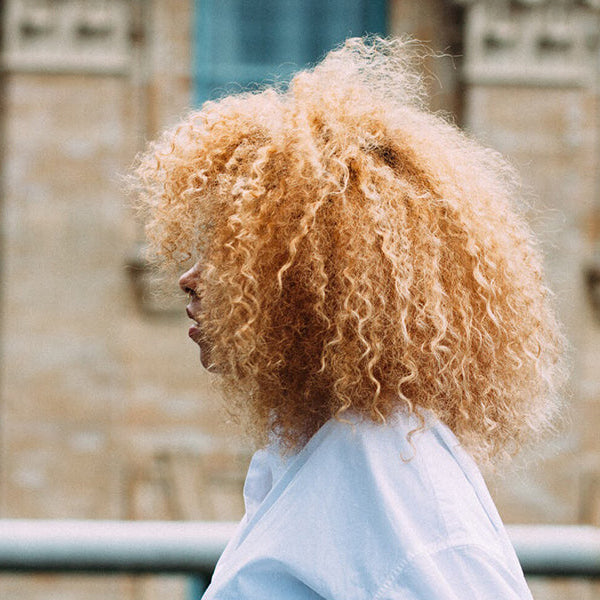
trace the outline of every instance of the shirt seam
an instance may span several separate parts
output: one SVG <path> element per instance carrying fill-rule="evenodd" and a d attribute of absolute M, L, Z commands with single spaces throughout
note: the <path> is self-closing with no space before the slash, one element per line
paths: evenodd
<path fill-rule="evenodd" d="M 328 436 L 331 428 L 328 421 L 306 444 L 294 457 L 291 463 L 284 473 L 271 488 L 250 519 L 247 521 L 245 530 L 240 536 L 235 548 L 237 550 L 244 543 L 248 536 L 256 530 L 256 525 L 265 518 L 273 511 L 276 504 L 289 493 L 288 490 L 299 475 L 305 468 L 310 458 L 314 453 L 317 447 L 319 447 Z M 280 493 L 276 501 L 271 503 L 265 508 L 262 507 L 276 489 L 282 488 Z M 290 476 L 289 472 L 295 468 L 295 470 Z"/>
<path fill-rule="evenodd" d="M 424 456 L 421 457 L 423 471 L 427 478 L 429 487 L 432 492 L 437 508 L 437 520 L 440 528 L 443 528 L 444 535 L 438 535 L 438 541 L 433 544 L 441 544 L 440 538 L 447 541 L 450 537 L 449 525 L 447 517 L 440 498 L 439 492 L 433 480 L 428 462 Z M 437 439 L 437 433 L 434 426 L 430 430 L 430 434 Z M 455 459 L 451 452 L 446 449 L 449 455 L 450 459 L 455 461 Z"/>
<path fill-rule="evenodd" d="M 378 589 L 372 600 L 380 600 L 383 593 L 389 590 L 392 584 L 404 570 L 406 570 L 417 559 L 423 556 L 433 556 L 444 551 L 451 549 L 455 550 L 468 549 L 477 549 L 482 551 L 488 556 L 501 563 L 498 557 L 485 546 L 481 544 L 470 542 L 458 543 L 450 541 L 446 543 L 439 543 L 430 544 L 422 549 L 411 554 L 392 570 L 384 582 Z"/>

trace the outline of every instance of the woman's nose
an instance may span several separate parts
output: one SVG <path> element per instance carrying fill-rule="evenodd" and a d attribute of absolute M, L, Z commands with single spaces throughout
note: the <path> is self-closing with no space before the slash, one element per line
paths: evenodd
<path fill-rule="evenodd" d="M 186 293 L 190 291 L 190 284 L 189 286 L 190 278 L 190 271 L 192 270 L 189 270 L 184 273 L 183 273 L 179 279 L 179 287 Z"/>
<path fill-rule="evenodd" d="M 198 262 L 194 266 L 184 273 L 181 276 L 179 280 L 179 286 L 185 293 L 193 292 L 197 289 L 200 278 L 200 272 Z"/>

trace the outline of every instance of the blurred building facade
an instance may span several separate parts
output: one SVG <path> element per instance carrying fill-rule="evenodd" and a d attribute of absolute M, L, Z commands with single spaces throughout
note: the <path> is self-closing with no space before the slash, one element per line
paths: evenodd
<path fill-rule="evenodd" d="M 2 70 L 0 96 L 1 217 L 0 280 L 0 518 L 171 519 L 237 519 L 241 514 L 241 486 L 250 451 L 236 437 L 187 337 L 183 298 L 166 307 L 154 304 L 138 257 L 142 235 L 125 198 L 123 178 L 144 143 L 178 120 L 203 93 L 199 81 L 206 72 L 211 9 L 237 3 L 181 0 L 5 0 L 2 6 Z M 600 1 L 524 0 L 490 2 L 483 0 L 392 0 L 376 3 L 389 35 L 411 34 L 447 56 L 429 60 L 433 109 L 443 110 L 480 140 L 507 155 L 517 165 L 534 196 L 530 217 L 546 252 L 548 278 L 573 349 L 568 422 L 535 464 L 523 459 L 520 468 L 488 480 L 506 522 L 600 524 L 600 250 Z M 187 584 L 182 580 L 0 576 L 0 597 L 30 600 L 53 597 L 86 599 L 184 597 Z M 589 582 L 532 582 L 535 598 L 593 598 L 598 590 Z"/>

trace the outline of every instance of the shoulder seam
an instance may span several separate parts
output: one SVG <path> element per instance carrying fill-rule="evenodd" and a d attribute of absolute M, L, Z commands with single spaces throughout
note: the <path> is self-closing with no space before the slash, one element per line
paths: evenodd
<path fill-rule="evenodd" d="M 488 556 L 501 563 L 501 559 L 487 547 L 481 544 L 470 542 L 459 543 L 455 542 L 436 542 L 427 546 L 405 558 L 401 563 L 394 567 L 382 585 L 378 588 L 376 593 L 372 600 L 381 600 L 383 593 L 389 589 L 392 584 L 404 570 L 408 568 L 414 560 L 426 555 L 434 555 L 449 549 L 459 550 L 462 549 L 475 549 L 483 552 Z"/>

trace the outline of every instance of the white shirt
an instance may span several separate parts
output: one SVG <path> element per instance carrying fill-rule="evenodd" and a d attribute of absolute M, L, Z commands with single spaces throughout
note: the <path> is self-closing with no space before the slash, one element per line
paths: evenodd
<path fill-rule="evenodd" d="M 425 430 L 412 436 L 412 446 L 405 436 L 419 425 L 415 418 L 400 414 L 391 424 L 378 425 L 349 416 L 350 424 L 332 420 L 326 423 L 299 453 L 287 458 L 281 457 L 275 445 L 254 454 L 244 488 L 246 514 L 219 561 L 204 600 L 451 600 L 478 600 L 531 599 L 522 570 L 478 468 L 446 426 L 429 416 Z"/>

